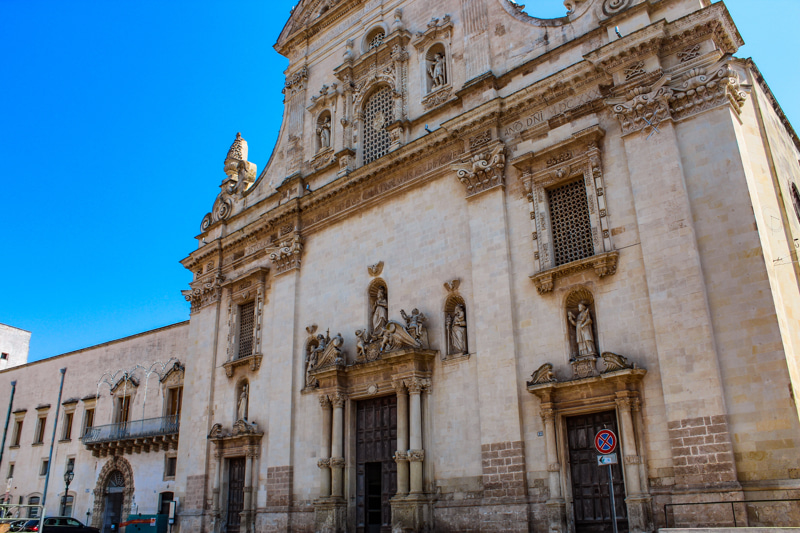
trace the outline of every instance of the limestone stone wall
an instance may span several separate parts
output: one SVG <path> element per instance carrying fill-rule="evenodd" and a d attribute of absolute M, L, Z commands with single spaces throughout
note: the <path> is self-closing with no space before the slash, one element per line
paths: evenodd
<path fill-rule="evenodd" d="M 3 324 L 0 324 L 0 350 L 5 358 L 0 360 L 0 369 L 5 369 L 27 363 L 28 358 L 28 354 L 31 332 Z"/>
<path fill-rule="evenodd" d="M 60 511 L 60 499 L 64 492 L 63 476 L 69 459 L 74 459 L 75 477 L 68 490 L 74 497 L 73 516 L 83 521 L 95 519 L 95 490 L 104 466 L 115 458 L 94 456 L 80 441 L 87 409 L 94 409 L 94 427 L 114 423 L 113 403 L 107 384 L 97 385 L 105 372 L 114 373 L 121 369 L 130 370 L 136 365 L 148 366 L 156 361 L 167 361 L 172 357 L 185 364 L 189 355 L 187 351 L 189 323 L 185 322 L 8 369 L 0 372 L 0 398 L 5 412 L 11 397 L 12 381 L 16 382 L 12 411 L 0 472 L 3 481 L 8 479 L 10 464 L 15 465 L 8 493 L 12 502 L 17 503 L 22 499 L 26 504 L 30 496 L 43 496 L 45 476 L 41 474 L 42 461 L 48 459 L 54 423 L 56 428 L 49 482 L 46 499 L 46 513 L 56 516 Z M 169 451 L 161 450 L 121 456 L 132 466 L 134 484 L 133 509 L 143 513 L 157 513 L 160 493 L 178 491 L 174 479 L 165 479 L 165 458 Z M 128 391 L 132 398 L 130 414 L 131 420 L 164 416 L 165 398 L 158 375 L 151 375 L 145 404 L 145 381 Z M 43 443 L 34 442 L 39 417 L 46 417 Z M 58 406 L 60 368 L 65 368 L 62 405 Z M 18 447 L 14 445 L 13 437 L 16 420 L 23 420 Z M 65 434 L 65 412 L 73 413 L 71 434 Z"/>

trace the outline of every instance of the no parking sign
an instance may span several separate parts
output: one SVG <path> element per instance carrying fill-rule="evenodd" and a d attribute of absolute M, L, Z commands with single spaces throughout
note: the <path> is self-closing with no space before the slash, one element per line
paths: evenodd
<path fill-rule="evenodd" d="M 602 429 L 596 434 L 594 442 L 597 451 L 602 454 L 610 454 L 614 452 L 617 446 L 617 437 L 613 431 L 606 429 Z"/>

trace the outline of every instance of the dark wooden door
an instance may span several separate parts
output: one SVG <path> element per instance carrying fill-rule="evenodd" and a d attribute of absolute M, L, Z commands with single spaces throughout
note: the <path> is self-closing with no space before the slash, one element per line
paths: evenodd
<path fill-rule="evenodd" d="M 594 438 L 598 431 L 605 428 L 614 431 L 618 436 L 615 411 L 608 411 L 567 418 L 567 428 L 575 528 L 576 533 L 609 533 L 613 532 L 609 487 L 608 466 L 597 466 L 597 457 L 598 453 L 594 447 Z M 612 465 L 614 484 L 614 493 L 618 532 L 623 533 L 628 531 L 624 484 L 621 465 Z M 621 456 L 619 448 L 616 451 L 618 460 Z"/>
<path fill-rule="evenodd" d="M 116 491 L 108 490 L 105 500 L 105 504 L 103 526 L 103 533 L 113 533 L 119 531 L 120 524 L 123 520 L 122 514 L 123 498 L 124 495 L 122 490 Z"/>
<path fill-rule="evenodd" d="M 228 533 L 239 533 L 240 529 L 240 514 L 243 510 L 245 470 L 245 457 L 229 459 L 228 493 L 227 510 L 227 517 L 226 524 Z"/>
<path fill-rule="evenodd" d="M 358 402 L 356 419 L 357 529 L 358 533 L 391 533 L 391 515 L 390 498 L 396 494 L 397 487 L 396 472 L 396 464 L 393 459 L 397 444 L 397 412 L 396 395 Z"/>

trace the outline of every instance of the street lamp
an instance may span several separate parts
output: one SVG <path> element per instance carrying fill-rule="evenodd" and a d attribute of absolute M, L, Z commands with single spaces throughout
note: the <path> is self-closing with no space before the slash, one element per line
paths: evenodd
<path fill-rule="evenodd" d="M 62 506 L 61 510 L 60 515 L 64 516 L 66 513 L 66 506 L 68 495 L 69 484 L 73 481 L 74 477 L 74 473 L 72 469 L 65 471 L 64 477 L 65 485 L 65 490 L 64 495 L 62 498 Z"/>

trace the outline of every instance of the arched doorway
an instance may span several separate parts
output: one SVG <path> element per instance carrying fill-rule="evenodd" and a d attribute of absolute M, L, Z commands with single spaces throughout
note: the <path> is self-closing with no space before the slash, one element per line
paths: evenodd
<path fill-rule="evenodd" d="M 104 533 L 115 533 L 119 531 L 119 524 L 125 520 L 131 511 L 132 497 L 134 493 L 134 483 L 132 467 L 128 461 L 121 457 L 114 457 L 104 465 L 99 475 L 94 493 L 94 507 L 92 519 L 92 526 L 98 528 Z"/>
<path fill-rule="evenodd" d="M 107 481 L 104 492 L 104 501 L 103 525 L 102 529 L 103 533 L 113 533 L 119 531 L 119 525 L 123 520 L 122 514 L 125 483 L 124 477 L 119 470 L 115 470 L 110 475 Z"/>

